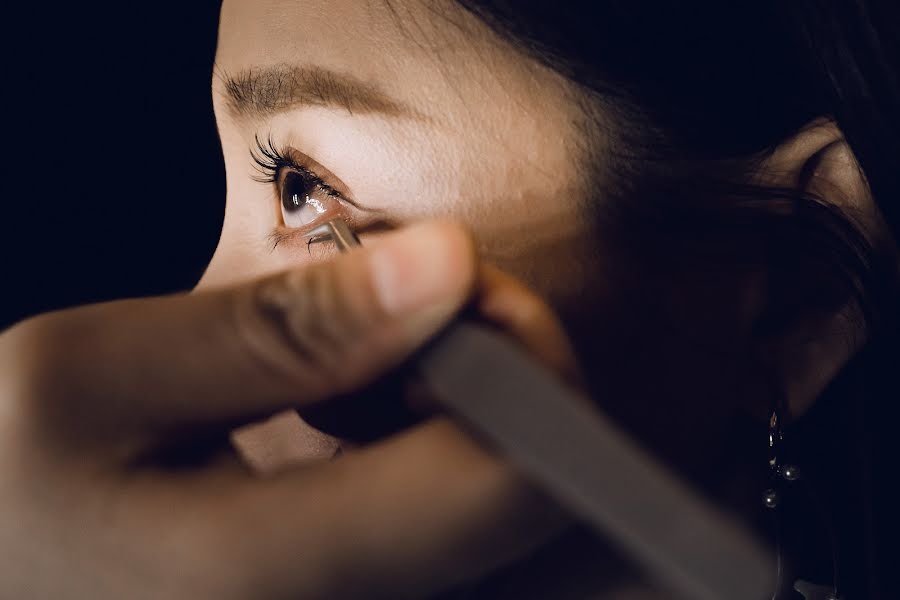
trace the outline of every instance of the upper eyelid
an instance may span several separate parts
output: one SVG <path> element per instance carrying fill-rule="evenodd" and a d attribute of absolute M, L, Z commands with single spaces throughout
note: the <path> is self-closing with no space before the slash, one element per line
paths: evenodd
<path fill-rule="evenodd" d="M 262 177 L 253 177 L 254 180 L 266 183 L 277 182 L 279 169 L 285 167 L 291 168 L 309 178 L 319 187 L 328 194 L 361 210 L 366 210 L 344 193 L 337 189 L 309 167 L 299 162 L 289 155 L 281 151 L 275 144 L 271 137 L 266 138 L 265 143 L 260 139 L 259 134 L 254 134 L 255 148 L 250 148 L 250 155 Z"/>
<path fill-rule="evenodd" d="M 250 155 L 258 171 L 262 173 L 264 179 L 254 178 L 263 182 L 271 182 L 276 180 L 278 171 L 281 167 L 288 166 L 314 179 L 318 183 L 326 184 L 321 177 L 289 156 L 285 156 L 275 145 L 270 137 L 265 144 L 255 134 L 254 138 L 256 147 L 250 149 Z"/>

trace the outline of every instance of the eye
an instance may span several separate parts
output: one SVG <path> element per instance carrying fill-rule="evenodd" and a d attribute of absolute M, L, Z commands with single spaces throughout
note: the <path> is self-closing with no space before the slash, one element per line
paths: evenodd
<path fill-rule="evenodd" d="M 280 199 L 281 209 L 284 226 L 288 228 L 306 228 L 338 215 L 340 208 L 338 194 L 311 173 L 299 171 L 289 167 L 282 167 L 278 176 L 277 187 Z"/>
<path fill-rule="evenodd" d="M 270 235 L 273 250 L 284 240 L 301 240 L 308 243 L 307 233 L 330 220 L 340 218 L 356 227 L 360 226 L 356 216 L 363 209 L 331 184 L 342 185 L 333 174 L 309 157 L 292 148 L 281 148 L 275 145 L 270 137 L 266 142 L 255 136 L 256 146 L 249 151 L 258 174 L 251 179 L 269 186 L 274 193 L 274 200 L 278 202 L 281 214 L 280 222 L 276 224 Z"/>

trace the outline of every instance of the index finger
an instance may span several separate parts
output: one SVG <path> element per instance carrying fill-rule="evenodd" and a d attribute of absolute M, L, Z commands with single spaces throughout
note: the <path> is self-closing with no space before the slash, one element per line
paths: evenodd
<path fill-rule="evenodd" d="M 82 426 L 114 433 L 136 427 L 175 427 L 208 422 L 240 422 L 291 407 L 301 407 L 359 387 L 398 364 L 452 318 L 470 295 L 475 277 L 475 253 L 468 235 L 451 224 L 423 224 L 385 236 L 376 244 L 326 262 L 228 289 L 194 295 L 114 302 L 68 310 L 27 321 L 0 336 L 2 375 L 34 417 L 61 419 L 68 431 Z"/>

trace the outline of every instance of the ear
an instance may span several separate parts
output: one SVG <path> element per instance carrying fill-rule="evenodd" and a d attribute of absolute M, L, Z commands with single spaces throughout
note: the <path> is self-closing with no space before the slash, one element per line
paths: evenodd
<path fill-rule="evenodd" d="M 812 123 L 776 149 L 763 166 L 762 173 L 763 183 L 813 194 L 828 204 L 839 208 L 872 244 L 881 229 L 879 215 L 868 186 L 850 147 L 834 122 L 820 119 Z M 787 401 L 792 416 L 797 417 L 805 413 L 864 343 L 861 314 L 851 299 L 846 304 L 827 314 L 818 313 L 792 319 L 788 325 L 763 342 L 768 365 L 775 370 L 777 380 Z"/>

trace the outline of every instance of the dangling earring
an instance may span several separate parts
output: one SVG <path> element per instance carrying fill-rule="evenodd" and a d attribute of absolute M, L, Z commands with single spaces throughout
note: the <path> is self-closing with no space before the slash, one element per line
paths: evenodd
<path fill-rule="evenodd" d="M 771 409 L 768 425 L 768 436 L 767 443 L 770 486 L 763 492 L 762 499 L 763 505 L 768 509 L 776 511 L 774 516 L 776 551 L 776 562 L 775 589 L 771 600 L 781 600 L 784 592 L 785 580 L 785 560 L 783 542 L 782 520 L 777 510 L 782 498 L 782 486 L 780 474 L 781 466 L 781 443 L 783 439 L 781 406 L 777 404 Z M 792 476 L 796 475 L 796 469 L 791 467 Z"/>
<path fill-rule="evenodd" d="M 837 591 L 837 564 L 833 534 L 829 529 L 829 537 L 832 547 L 832 585 L 819 585 L 797 579 L 790 588 L 784 589 L 787 582 L 795 578 L 786 573 L 788 568 L 784 538 L 784 522 L 779 508 L 785 498 L 788 485 L 795 487 L 801 471 L 784 456 L 784 417 L 786 410 L 785 402 L 779 402 L 771 409 L 768 427 L 768 457 L 770 485 L 763 493 L 762 499 L 763 505 L 774 513 L 776 537 L 776 586 L 771 600 L 779 600 L 790 597 L 793 591 L 799 592 L 806 600 L 840 600 Z M 812 490 L 805 486 L 809 501 L 814 501 Z"/>

